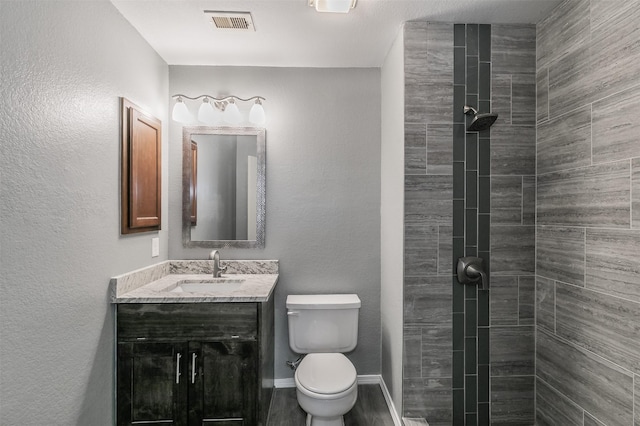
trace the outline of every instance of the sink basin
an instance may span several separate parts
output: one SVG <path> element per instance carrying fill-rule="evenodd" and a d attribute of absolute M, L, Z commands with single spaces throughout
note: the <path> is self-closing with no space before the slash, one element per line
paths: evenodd
<path fill-rule="evenodd" d="M 169 291 L 174 292 L 203 293 L 212 293 L 233 291 L 239 289 L 244 281 L 243 279 L 231 278 L 216 278 L 209 280 L 185 280 L 179 281 L 174 289 Z"/>

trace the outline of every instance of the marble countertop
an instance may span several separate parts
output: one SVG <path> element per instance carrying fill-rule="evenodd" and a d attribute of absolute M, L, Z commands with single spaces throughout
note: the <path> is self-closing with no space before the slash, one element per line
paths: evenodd
<path fill-rule="evenodd" d="M 213 278 L 209 270 L 211 262 L 198 260 L 192 261 L 167 261 L 112 278 L 111 283 L 111 303 L 185 303 L 240 302 L 264 302 L 268 300 L 278 281 L 278 261 L 233 261 L 221 262 L 221 266 L 228 266 L 227 270 L 231 272 L 222 276 L 222 280 L 241 281 L 230 288 L 222 283 L 213 285 L 219 287 L 212 291 L 203 292 L 185 291 L 175 291 L 177 286 L 184 282 L 212 282 Z"/>

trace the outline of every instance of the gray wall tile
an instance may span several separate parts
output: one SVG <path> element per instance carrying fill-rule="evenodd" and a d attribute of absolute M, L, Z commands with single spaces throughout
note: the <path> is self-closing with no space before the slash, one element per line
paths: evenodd
<path fill-rule="evenodd" d="M 632 160 L 632 223 L 633 228 L 640 228 L 640 159 L 637 158 Z"/>
<path fill-rule="evenodd" d="M 495 73 L 500 74 L 527 74 L 535 71 L 536 63 L 536 29 L 534 25 L 511 25 L 497 24 L 492 26 L 491 30 L 492 56 L 492 67 Z"/>
<path fill-rule="evenodd" d="M 452 324 L 451 321 L 445 325 L 425 327 L 422 330 L 422 342 L 421 355 L 422 377 L 452 378 Z"/>
<path fill-rule="evenodd" d="M 640 4 L 639 0 L 624 1 L 608 0 L 591 0 L 591 9 L 592 29 L 596 29 L 602 25 L 616 25 L 619 18 L 630 14 L 636 11 Z"/>
<path fill-rule="evenodd" d="M 543 328 L 551 332 L 555 332 L 555 281 L 540 277 L 536 277 L 536 324 L 539 329 Z"/>
<path fill-rule="evenodd" d="M 591 165 L 591 106 L 586 106 L 555 119 L 539 124 L 537 138 L 537 170 L 539 174 Z"/>
<path fill-rule="evenodd" d="M 504 124 L 512 124 L 511 120 L 512 106 L 511 102 L 512 98 L 512 76 L 509 74 L 500 74 L 492 73 L 492 88 L 491 92 L 492 100 L 492 112 L 499 114 L 495 124 L 495 125 Z"/>
<path fill-rule="evenodd" d="M 618 11 L 610 5 L 604 6 L 602 2 L 595 2 L 594 12 L 605 8 L 614 12 L 598 18 L 597 23 L 603 23 L 593 27 L 591 32 L 590 55 L 595 95 L 595 100 L 631 87 L 638 84 L 638 75 L 640 71 L 640 25 L 640 4 L 636 1 L 619 2 Z"/>
<path fill-rule="evenodd" d="M 640 375 L 635 375 L 634 380 L 635 407 L 635 411 L 634 426 L 639 426 L 640 424 Z"/>
<path fill-rule="evenodd" d="M 404 379 L 403 394 L 404 417 L 421 417 L 429 419 L 429 424 L 440 425 L 451 424 L 452 420 L 452 386 L 451 379 L 428 378 L 426 379 Z M 430 401 L 426 405 L 424 401 Z"/>
<path fill-rule="evenodd" d="M 491 223 L 498 225 L 520 225 L 522 222 L 522 178 L 519 176 L 491 176 Z"/>
<path fill-rule="evenodd" d="M 563 395 L 538 378 L 536 381 L 536 426 L 583 426 L 583 410 Z"/>
<path fill-rule="evenodd" d="M 568 112 L 576 108 L 576 106 L 584 105 L 592 100 L 594 89 L 592 78 L 591 66 L 590 45 L 587 40 L 576 49 L 552 62 L 549 65 L 549 117 L 554 118 L 560 115 Z"/>
<path fill-rule="evenodd" d="M 535 125 L 536 121 L 536 77 L 534 73 L 523 73 L 513 75 L 512 84 L 512 124 L 517 125 Z"/>
<path fill-rule="evenodd" d="M 537 27 L 537 64 L 538 68 L 548 65 L 551 61 L 569 53 L 577 47 L 588 41 L 590 37 L 590 0 L 564 1 L 560 6 L 554 9 L 551 14 L 539 23 Z"/>
<path fill-rule="evenodd" d="M 530 326 L 496 326 L 492 325 L 490 329 L 490 372 L 492 377 L 499 376 L 514 376 L 533 375 L 535 372 L 534 361 L 535 356 L 534 327 Z"/>
<path fill-rule="evenodd" d="M 628 228 L 630 224 L 630 163 L 625 161 L 588 167 L 562 172 L 555 172 L 538 176 L 537 208 L 537 220 L 539 224 L 614 227 L 621 227 Z"/>
<path fill-rule="evenodd" d="M 438 226 L 438 275 L 451 275 L 453 272 L 452 258 L 453 254 L 452 239 L 453 238 L 452 231 L 452 226 Z"/>
<path fill-rule="evenodd" d="M 405 261 L 404 265 L 405 271 L 405 276 L 412 276 L 437 275 L 438 250 L 438 245 L 433 243 L 438 240 L 438 226 L 434 225 L 425 225 L 406 223 L 404 240 L 405 250 Z"/>
<path fill-rule="evenodd" d="M 536 242 L 536 270 L 537 274 L 544 277 L 578 285 L 584 286 L 585 262 L 585 230 L 582 228 L 572 228 L 560 227 L 540 226 L 537 229 Z"/>
<path fill-rule="evenodd" d="M 421 362 L 422 336 L 422 329 L 418 327 L 404 327 L 403 338 L 403 378 L 422 377 Z"/>
<path fill-rule="evenodd" d="M 449 324 L 452 319 L 452 284 L 450 275 L 442 277 L 405 277 L 404 302 L 404 321 L 406 326 L 431 324 L 438 325 Z"/>
<path fill-rule="evenodd" d="M 490 314 L 490 321 L 492 326 L 497 325 L 518 325 L 518 278 L 515 276 L 494 276 L 491 281 Z"/>
<path fill-rule="evenodd" d="M 544 67 L 537 71 L 536 80 L 536 115 L 537 121 L 543 121 L 548 119 L 549 115 L 548 94 L 549 88 L 548 71 L 548 67 Z"/>
<path fill-rule="evenodd" d="M 536 150 L 535 135 L 536 131 L 534 126 L 497 126 L 491 130 L 491 175 L 535 175 L 536 171 L 536 167 L 535 154 Z"/>
<path fill-rule="evenodd" d="M 405 155 L 405 174 L 426 174 L 427 147 L 426 146 L 426 125 L 423 123 L 405 123 L 404 129 L 405 137 L 404 145 Z"/>
<path fill-rule="evenodd" d="M 619 367 L 589 352 L 562 341 L 539 329 L 537 336 L 537 342 L 536 365 L 538 377 L 543 380 L 591 413 L 609 425 L 627 426 L 632 423 L 633 409 L 633 381 L 631 376 Z"/>
<path fill-rule="evenodd" d="M 586 287 L 637 302 L 640 302 L 640 245 L 640 231 L 622 230 L 608 230 L 588 229 L 586 237 L 587 244 L 586 251 Z"/>
<path fill-rule="evenodd" d="M 584 415 L 584 426 L 607 426 L 605 425 L 594 417 L 589 414 L 590 413 L 585 412 Z"/>
<path fill-rule="evenodd" d="M 535 393 L 534 377 L 491 377 L 491 425 L 519 426 L 529 426 L 534 424 L 535 419 L 534 404 L 531 404 L 535 397 Z"/>
<path fill-rule="evenodd" d="M 452 175 L 453 149 L 453 123 L 450 124 L 429 124 L 426 131 L 427 139 L 426 145 L 427 159 L 427 174 Z"/>
<path fill-rule="evenodd" d="M 536 205 L 535 207 L 536 197 L 536 176 L 523 176 L 523 187 L 522 210 L 522 225 L 534 225 L 535 223 Z"/>
<path fill-rule="evenodd" d="M 640 322 L 640 303 L 624 301 L 618 298 L 557 282 L 556 293 L 556 334 L 578 345 L 636 373 L 640 373 L 640 330 L 638 326 Z"/>
<path fill-rule="evenodd" d="M 518 325 L 535 325 L 535 277 L 531 276 L 520 276 L 518 279 L 518 290 L 519 288 L 518 297 Z"/>
<path fill-rule="evenodd" d="M 447 225 L 451 225 L 453 203 L 452 198 L 453 193 L 452 176 L 405 176 L 405 221 L 413 223 L 423 223 Z"/>
<path fill-rule="evenodd" d="M 635 114 L 630 114 L 631 111 L 640 111 L 640 85 L 635 88 L 611 96 L 593 104 L 593 162 L 597 163 L 621 160 L 640 156 L 640 122 Z M 640 73 L 640 66 L 637 72 Z"/>
<path fill-rule="evenodd" d="M 491 272 L 492 276 L 501 275 L 533 275 L 535 272 L 535 226 L 495 226 L 491 225 Z"/>

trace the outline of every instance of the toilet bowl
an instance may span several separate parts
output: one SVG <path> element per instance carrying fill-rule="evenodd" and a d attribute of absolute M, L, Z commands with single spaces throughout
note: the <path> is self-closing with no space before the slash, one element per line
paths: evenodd
<path fill-rule="evenodd" d="M 297 368 L 295 375 L 296 390 L 298 403 L 307 414 L 306 426 L 344 426 L 343 416 L 354 406 L 357 398 L 357 376 L 355 368 L 351 362 L 341 353 L 314 353 L 306 356 Z"/>

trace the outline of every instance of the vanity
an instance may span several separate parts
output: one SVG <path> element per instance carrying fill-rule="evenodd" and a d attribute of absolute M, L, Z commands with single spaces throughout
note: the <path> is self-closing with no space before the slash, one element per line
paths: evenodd
<path fill-rule="evenodd" d="M 167 261 L 111 279 L 112 302 L 116 308 L 116 407 L 117 425 L 149 425 L 153 424 L 234 426 L 265 425 L 273 389 L 274 325 L 274 289 L 278 279 L 278 261 L 232 261 L 222 262 L 228 268 L 223 277 L 215 279 L 211 274 L 212 261 L 202 260 L 188 261 Z"/>

